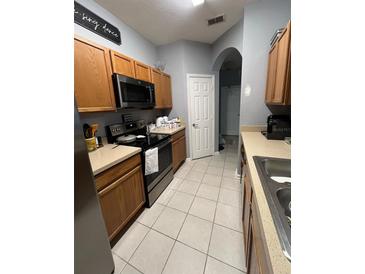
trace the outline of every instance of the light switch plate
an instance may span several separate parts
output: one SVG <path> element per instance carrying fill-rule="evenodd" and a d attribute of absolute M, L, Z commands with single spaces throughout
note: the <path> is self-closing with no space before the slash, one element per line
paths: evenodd
<path fill-rule="evenodd" d="M 251 86 L 247 84 L 244 89 L 244 94 L 246 97 L 250 96 L 251 92 Z"/>

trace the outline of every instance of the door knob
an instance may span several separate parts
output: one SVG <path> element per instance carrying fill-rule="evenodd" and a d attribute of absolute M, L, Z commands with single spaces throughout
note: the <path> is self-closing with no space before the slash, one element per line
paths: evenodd
<path fill-rule="evenodd" d="M 195 127 L 195 129 L 198 125 L 199 124 L 193 123 L 193 127 Z"/>

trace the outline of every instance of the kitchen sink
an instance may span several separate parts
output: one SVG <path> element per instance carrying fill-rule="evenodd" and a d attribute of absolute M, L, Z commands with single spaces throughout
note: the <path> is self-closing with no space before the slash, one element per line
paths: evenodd
<path fill-rule="evenodd" d="M 265 174 L 268 177 L 276 176 L 279 177 L 291 177 L 291 161 L 287 159 L 275 158 L 273 158 L 257 157 L 260 158 L 260 165 L 264 168 Z"/>
<path fill-rule="evenodd" d="M 279 238 L 283 251 L 286 257 L 291 261 L 291 160 L 288 159 L 254 156 L 253 158 L 264 190 L 264 191 L 274 222 Z"/>

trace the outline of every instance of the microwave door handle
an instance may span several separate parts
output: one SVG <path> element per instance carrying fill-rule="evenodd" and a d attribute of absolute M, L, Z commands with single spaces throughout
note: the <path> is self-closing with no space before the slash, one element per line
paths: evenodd
<path fill-rule="evenodd" d="M 153 96 L 152 89 L 150 86 L 149 89 L 150 97 L 149 95 L 150 101 L 151 105 L 153 102 Z"/>

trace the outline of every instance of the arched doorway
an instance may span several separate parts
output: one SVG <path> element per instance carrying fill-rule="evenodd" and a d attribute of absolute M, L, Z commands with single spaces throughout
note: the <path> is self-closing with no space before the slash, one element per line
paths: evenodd
<path fill-rule="evenodd" d="M 236 151 L 238 147 L 239 139 L 240 112 L 241 92 L 242 59 L 240 52 L 234 48 L 228 48 L 223 50 L 216 59 L 213 65 L 213 70 L 216 76 L 216 94 L 215 98 L 216 102 L 216 128 L 215 137 L 216 141 L 215 143 L 216 151 L 221 151 L 225 149 L 227 150 Z"/>

